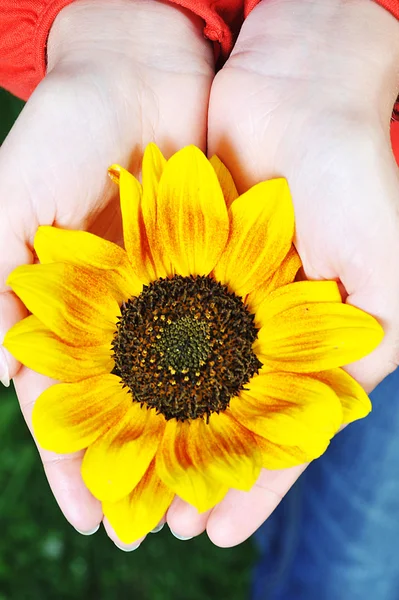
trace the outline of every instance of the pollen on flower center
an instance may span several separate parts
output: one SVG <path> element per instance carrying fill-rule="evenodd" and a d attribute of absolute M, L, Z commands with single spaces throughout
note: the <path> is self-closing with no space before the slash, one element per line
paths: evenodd
<path fill-rule="evenodd" d="M 173 370 L 181 373 L 186 370 L 197 370 L 205 363 L 210 351 L 210 346 L 209 342 L 210 336 L 208 323 L 200 320 L 194 316 L 185 316 L 178 319 L 174 322 L 167 322 L 157 345 L 162 362 L 167 365 Z"/>
<path fill-rule="evenodd" d="M 114 371 L 131 392 L 133 400 L 149 407 L 155 408 L 168 419 L 175 418 L 181 421 L 198 418 L 209 418 L 210 413 L 224 411 L 228 406 L 231 398 L 237 395 L 261 366 L 251 347 L 258 334 L 252 317 L 239 297 L 211 278 L 203 276 L 191 277 L 175 276 L 169 279 L 160 279 L 146 286 L 139 296 L 131 299 L 123 305 L 112 345 L 115 364 Z"/>

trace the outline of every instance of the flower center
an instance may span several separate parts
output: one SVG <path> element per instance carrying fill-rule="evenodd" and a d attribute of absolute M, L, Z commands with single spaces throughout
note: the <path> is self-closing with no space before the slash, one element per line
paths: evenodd
<path fill-rule="evenodd" d="M 198 370 L 205 362 L 209 354 L 211 347 L 209 343 L 209 327 L 208 323 L 197 319 L 192 316 L 184 316 L 171 323 L 167 322 L 157 345 L 161 362 L 171 369 L 181 373 L 186 370 Z"/>
<path fill-rule="evenodd" d="M 210 413 L 224 411 L 228 406 L 231 398 L 238 394 L 262 365 L 252 350 L 252 345 L 257 336 L 257 330 L 253 322 L 254 317 L 246 308 L 240 298 L 212 278 L 203 276 L 189 277 L 175 276 L 169 279 L 160 279 L 145 286 L 141 294 L 123 305 L 112 345 L 115 364 L 114 371 L 130 391 L 134 400 L 143 405 L 154 408 L 168 419 L 175 418 L 181 421 L 204 417 L 208 422 Z"/>

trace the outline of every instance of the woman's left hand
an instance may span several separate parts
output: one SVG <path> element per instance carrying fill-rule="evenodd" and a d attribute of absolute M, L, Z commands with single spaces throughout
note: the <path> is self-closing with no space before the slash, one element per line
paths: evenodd
<path fill-rule="evenodd" d="M 393 104 L 398 92 L 399 24 L 388 12 L 369 0 L 346 3 L 336 0 L 275 0 L 258 5 L 245 22 L 231 57 L 214 81 L 210 102 L 209 125 L 209 153 L 218 155 L 231 171 L 241 191 L 262 180 L 284 175 L 289 181 L 296 212 L 296 244 L 308 279 L 339 279 L 347 293 L 346 301 L 376 316 L 385 328 L 386 338 L 374 353 L 347 369 L 369 392 L 399 364 L 399 174 L 390 144 L 389 127 Z M 194 508 L 176 499 L 169 510 L 168 523 L 180 536 L 194 536 L 206 529 L 212 541 L 222 547 L 234 546 L 249 537 L 273 511 L 307 465 L 280 471 L 263 471 L 257 483 L 249 493 L 231 490 L 220 504 L 206 514 L 199 515 Z"/>

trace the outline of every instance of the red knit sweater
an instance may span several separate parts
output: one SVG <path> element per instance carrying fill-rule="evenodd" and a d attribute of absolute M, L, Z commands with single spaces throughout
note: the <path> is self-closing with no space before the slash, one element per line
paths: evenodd
<path fill-rule="evenodd" d="M 26 100 L 45 74 L 45 51 L 48 34 L 54 20 L 60 10 L 75 0 L 0 0 L 0 86 Z M 243 21 L 260 0 L 172 0 L 173 2 L 193 11 L 204 20 L 204 35 L 214 42 L 217 50 L 225 57 L 230 53 L 238 30 Z M 399 20 L 399 0 L 375 0 L 395 16 Z M 392 124 L 392 138 L 395 154 L 399 163 L 399 121 Z"/>

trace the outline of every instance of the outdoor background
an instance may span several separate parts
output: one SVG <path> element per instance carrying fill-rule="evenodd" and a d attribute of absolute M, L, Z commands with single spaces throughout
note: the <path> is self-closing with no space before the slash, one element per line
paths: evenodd
<path fill-rule="evenodd" d="M 137 600 L 244 600 L 248 597 L 252 566 L 256 558 L 255 548 L 249 541 L 234 549 L 220 549 L 213 546 L 205 534 L 195 539 L 185 542 L 175 539 L 166 526 L 159 534 L 149 536 L 137 551 L 125 553 L 117 549 L 107 537 L 102 529 L 92 537 L 82 537 L 64 520 L 49 489 L 33 442 L 19 411 L 18 403 L 12 388 L 6 390 L 0 386 L 0 600 Z M 0 143 L 4 139 L 24 104 L 0 89 Z"/>

